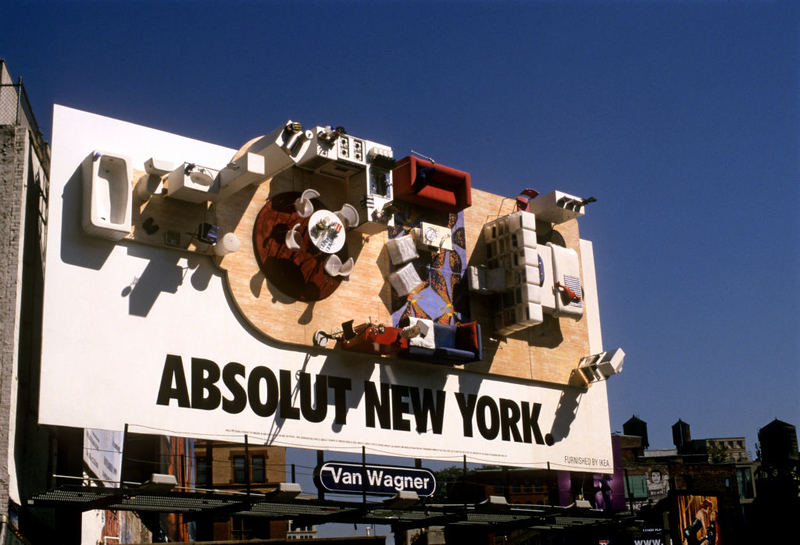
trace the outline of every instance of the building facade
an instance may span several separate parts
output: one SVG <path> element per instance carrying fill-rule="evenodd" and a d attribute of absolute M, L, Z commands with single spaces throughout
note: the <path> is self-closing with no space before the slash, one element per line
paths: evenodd
<path fill-rule="evenodd" d="M 286 480 L 286 452 L 284 448 L 259 445 L 233 444 L 199 440 L 194 442 L 195 453 L 196 489 L 202 490 L 265 493 Z M 214 541 L 256 539 L 299 539 L 288 532 L 289 526 L 287 521 L 272 521 L 249 517 L 233 517 L 221 515 L 216 517 L 203 518 L 197 522 L 196 541 Z M 298 535 L 307 536 L 308 531 Z"/>
<path fill-rule="evenodd" d="M 41 342 L 41 317 L 49 187 L 50 150 L 38 126 L 21 79 L 14 83 L 5 61 L 0 60 L 0 211 L 0 227 L 4 234 L 0 241 L 0 294 L 1 311 L 0 324 L 0 535 L 2 542 L 13 541 L 20 524 L 20 509 L 27 494 L 51 484 L 47 471 L 52 469 L 48 455 L 57 439 L 50 431 L 38 428 L 38 366 Z M 41 514 L 47 520 L 52 520 L 52 514 Z"/>

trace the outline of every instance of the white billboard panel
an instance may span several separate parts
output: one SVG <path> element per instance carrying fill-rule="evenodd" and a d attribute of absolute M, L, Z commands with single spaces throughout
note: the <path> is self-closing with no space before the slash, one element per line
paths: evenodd
<path fill-rule="evenodd" d="M 99 485 L 107 487 L 119 487 L 121 474 L 124 432 L 85 428 L 84 433 L 84 454 L 83 458 L 85 466 L 91 473 L 91 475 L 99 479 Z"/>
<path fill-rule="evenodd" d="M 573 388 L 491 376 L 411 361 L 383 359 L 355 353 L 292 346 L 271 341 L 252 329 L 229 300 L 222 274 L 210 257 L 123 241 L 99 240 L 81 232 L 81 162 L 95 149 L 114 150 L 141 164 L 153 156 L 177 164 L 201 155 L 209 168 L 223 168 L 236 151 L 63 107 L 55 107 L 44 319 L 40 423 L 121 431 L 127 423 L 130 431 L 238 441 L 247 434 L 249 441 L 279 446 L 359 452 L 363 446 L 372 454 L 459 461 L 466 455 L 469 462 L 603 472 L 612 470 L 609 422 L 605 384 L 596 384 L 585 393 Z"/>

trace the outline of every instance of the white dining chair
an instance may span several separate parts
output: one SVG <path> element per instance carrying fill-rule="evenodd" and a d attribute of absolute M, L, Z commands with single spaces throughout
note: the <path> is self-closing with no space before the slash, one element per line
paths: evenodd
<path fill-rule="evenodd" d="M 285 243 L 288 248 L 293 251 L 297 251 L 301 249 L 301 237 L 298 229 L 300 226 L 299 222 L 293 226 L 291 230 L 286 233 Z"/>
<path fill-rule="evenodd" d="M 294 203 L 295 210 L 303 218 L 309 217 L 314 211 L 314 206 L 311 200 L 320 196 L 319 192 L 313 189 L 307 189 L 302 194 Z"/>
<path fill-rule="evenodd" d="M 349 203 L 345 203 L 339 211 L 335 212 L 336 216 L 340 219 L 346 229 L 351 229 L 357 227 L 359 222 L 359 218 L 357 209 Z"/>
<path fill-rule="evenodd" d="M 341 259 L 337 255 L 333 254 L 326 261 L 324 267 L 325 271 L 331 276 L 337 276 L 339 273 L 342 266 Z"/>
<path fill-rule="evenodd" d="M 354 265 L 354 261 L 352 257 L 350 257 L 342 264 L 339 270 L 338 274 L 339 276 L 348 277 L 351 273 L 353 269 Z"/>

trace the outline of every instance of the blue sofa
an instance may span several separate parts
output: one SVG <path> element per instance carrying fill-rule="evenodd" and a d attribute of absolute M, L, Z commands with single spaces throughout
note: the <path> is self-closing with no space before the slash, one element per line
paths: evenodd
<path fill-rule="evenodd" d="M 435 347 L 431 348 L 409 345 L 407 349 L 400 351 L 399 355 L 404 358 L 446 365 L 457 365 L 482 360 L 482 352 L 481 329 L 477 322 L 452 325 L 433 323 L 433 331 Z M 398 327 L 407 327 L 409 323 L 408 319 L 402 319 Z"/>

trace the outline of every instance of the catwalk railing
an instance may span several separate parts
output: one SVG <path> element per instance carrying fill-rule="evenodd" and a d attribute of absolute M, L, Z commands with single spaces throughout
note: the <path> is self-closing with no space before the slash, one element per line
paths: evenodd
<path fill-rule="evenodd" d="M 32 136 L 32 143 L 49 173 L 49 162 L 50 158 L 49 147 L 43 136 L 35 117 L 26 90 L 20 77 L 18 83 L 0 83 L 0 125 L 13 125 L 26 127 Z"/>

